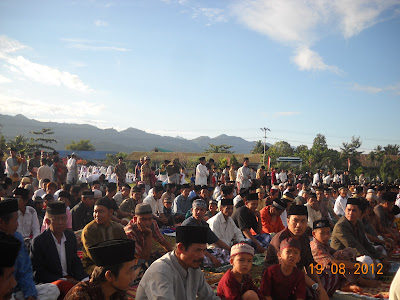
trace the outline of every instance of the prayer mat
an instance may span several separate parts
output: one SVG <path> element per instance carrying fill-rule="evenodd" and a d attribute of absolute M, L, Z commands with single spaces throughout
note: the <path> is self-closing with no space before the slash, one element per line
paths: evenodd
<path fill-rule="evenodd" d="M 347 295 L 351 295 L 358 298 L 367 299 L 387 299 L 389 298 L 389 294 L 390 284 L 388 283 L 382 283 L 381 287 L 375 288 L 367 288 L 363 287 L 363 291 L 360 293 L 353 293 L 338 291 L 335 293 Z"/>
<path fill-rule="evenodd" d="M 135 299 L 138 286 L 139 285 L 135 285 L 135 286 L 130 287 L 128 291 L 126 293 L 128 297 L 129 300 L 133 300 Z"/>
<path fill-rule="evenodd" d="M 211 286 L 212 285 L 216 283 L 218 283 L 225 273 L 226 272 L 217 273 L 203 270 L 203 273 L 205 277 L 206 282 Z"/>

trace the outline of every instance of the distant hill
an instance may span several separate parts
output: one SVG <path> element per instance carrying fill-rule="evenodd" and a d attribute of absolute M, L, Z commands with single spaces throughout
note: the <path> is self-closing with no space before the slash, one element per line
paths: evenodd
<path fill-rule="evenodd" d="M 83 124 L 75 124 L 51 122 L 41 122 L 33 119 L 29 119 L 20 114 L 15 116 L 5 115 L 0 114 L 0 123 L 2 126 L 1 130 L 6 139 L 11 139 L 18 135 L 22 135 L 29 138 L 35 136 L 29 133 L 31 131 L 39 131 L 43 128 L 52 128 L 54 132 L 53 136 L 59 143 L 52 146 L 58 150 L 64 150 L 66 145 L 71 143 L 72 140 L 76 142 L 82 139 L 90 139 L 96 150 L 103 151 L 119 151 L 129 153 L 133 151 L 149 151 L 156 147 L 178 152 L 202 152 L 209 147 L 208 144 L 214 144 L 216 145 L 225 144 L 234 146 L 230 149 L 236 153 L 250 153 L 255 143 L 247 141 L 239 137 L 234 136 L 230 136 L 223 134 L 214 138 L 203 136 L 190 140 L 179 137 L 171 137 L 151 134 L 139 129 L 131 128 L 118 132 L 116 129 L 101 129 L 91 125 Z"/>

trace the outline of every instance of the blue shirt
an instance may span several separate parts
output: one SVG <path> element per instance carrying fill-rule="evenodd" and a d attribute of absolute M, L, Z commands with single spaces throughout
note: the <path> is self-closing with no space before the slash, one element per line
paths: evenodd
<path fill-rule="evenodd" d="M 13 236 L 19 240 L 22 244 L 18 255 L 15 264 L 15 270 L 14 275 L 17 282 L 17 287 L 16 285 L 15 291 L 22 291 L 25 299 L 31 297 L 37 298 L 38 295 L 33 277 L 33 273 L 31 261 L 29 256 L 25 247 L 24 240 L 21 234 L 16 231 Z"/>
<path fill-rule="evenodd" d="M 192 206 L 192 202 L 191 199 L 187 198 L 185 198 L 181 195 L 178 195 L 174 200 L 172 208 L 173 215 L 181 215 L 185 216 L 188 210 L 190 210 Z"/>

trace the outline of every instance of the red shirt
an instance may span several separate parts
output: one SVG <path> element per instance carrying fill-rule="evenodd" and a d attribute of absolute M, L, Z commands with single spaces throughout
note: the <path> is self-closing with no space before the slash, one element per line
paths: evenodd
<path fill-rule="evenodd" d="M 241 297 L 246 291 L 251 290 L 255 291 L 258 295 L 260 299 L 264 299 L 264 298 L 258 288 L 254 284 L 252 278 L 250 274 L 243 275 L 243 282 L 239 283 L 231 271 L 230 268 L 222 277 L 218 284 L 217 290 L 217 294 L 221 299 L 230 300 L 241 300 Z"/>
<path fill-rule="evenodd" d="M 262 224 L 262 233 L 277 233 L 281 231 L 285 228 L 280 217 L 281 216 L 277 216 L 273 224 L 272 221 L 272 217 L 269 210 L 271 206 L 267 206 L 260 211 L 260 216 Z"/>
<path fill-rule="evenodd" d="M 294 266 L 292 273 L 287 276 L 282 273 L 280 264 L 270 266 L 265 272 L 264 272 L 261 285 L 261 291 L 264 296 L 271 296 L 275 300 L 301 299 L 305 299 L 306 295 L 305 275 L 301 270 Z"/>

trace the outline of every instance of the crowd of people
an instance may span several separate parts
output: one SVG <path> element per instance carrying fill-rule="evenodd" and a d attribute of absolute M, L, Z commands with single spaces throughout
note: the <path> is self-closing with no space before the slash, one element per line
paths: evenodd
<path fill-rule="evenodd" d="M 352 177 L 347 171 L 339 175 L 321 170 L 315 173 L 296 174 L 290 171 L 249 167 L 249 160 L 245 157 L 241 166 L 227 166 L 222 169 L 216 168 L 214 161 L 201 157 L 192 176 L 185 178 L 179 160 L 165 161 L 157 171 L 152 167 L 150 157 L 143 157 L 135 168 L 135 184 L 126 183 L 127 168 L 121 156 L 114 170 L 118 182 L 108 182 L 102 174 L 90 182 L 79 182 L 78 168 L 74 154 L 64 162 L 56 152 L 46 155 L 36 152 L 29 161 L 15 149 L 11 149 L 8 158 L 0 163 L 0 299 L 126 299 L 126 291 L 133 285 L 138 285 L 136 299 L 244 299 L 329 299 L 336 290 L 359 292 L 365 287 L 380 286 L 377 276 L 389 272 L 391 256 L 400 244 L 400 236 L 396 221 L 400 213 L 400 199 L 399 186 L 394 184 L 367 183 L 364 176 Z M 219 282 L 216 293 L 207 283 L 200 267 L 217 267 L 228 264 L 232 265 Z M 250 274 L 254 257 L 257 253 L 266 256 L 260 287 L 255 285 Z M 392 282 L 391 299 L 400 299 L 400 283 Z M 171 243 L 163 233 L 176 234 L 175 243 Z"/>

